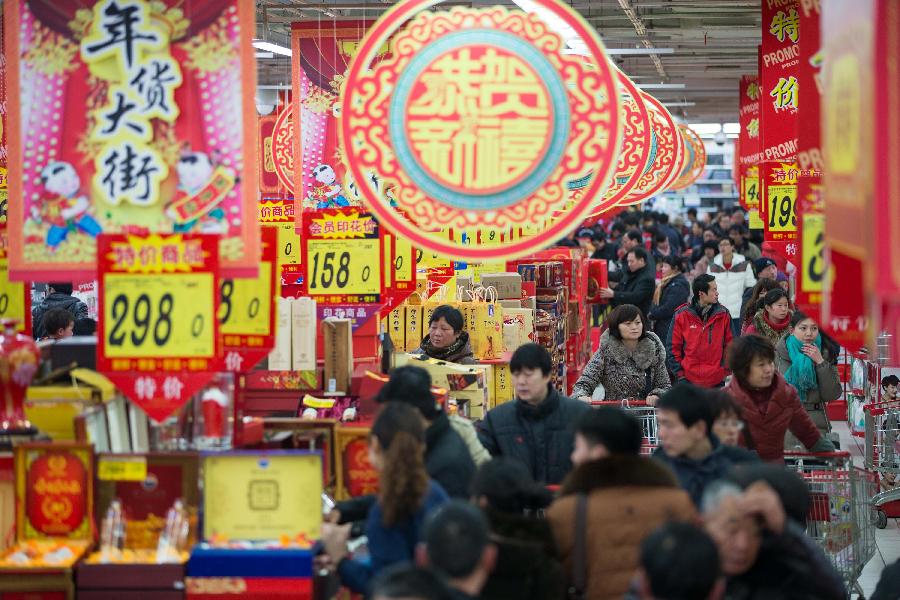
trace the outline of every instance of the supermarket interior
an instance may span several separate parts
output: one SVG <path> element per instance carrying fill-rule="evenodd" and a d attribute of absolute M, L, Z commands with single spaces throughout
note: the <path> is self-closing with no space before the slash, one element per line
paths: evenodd
<path fill-rule="evenodd" d="M 510 600 L 900 600 L 900 0 L 1 0 L 0 15 L 0 600 L 455 599 Z"/>

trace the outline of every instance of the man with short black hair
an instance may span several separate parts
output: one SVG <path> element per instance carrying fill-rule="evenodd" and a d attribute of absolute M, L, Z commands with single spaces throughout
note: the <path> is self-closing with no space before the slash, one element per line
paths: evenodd
<path fill-rule="evenodd" d="M 687 383 L 678 383 L 662 396 L 657 404 L 657 426 L 660 446 L 653 456 L 667 465 L 674 471 L 682 488 L 688 492 L 695 504 L 699 506 L 706 486 L 724 476 L 734 464 L 758 460 L 755 455 L 741 448 L 722 445 L 712 432 L 714 419 L 712 403 L 705 390 Z"/>
<path fill-rule="evenodd" d="M 725 582 L 720 573 L 720 564 L 717 547 L 711 537 L 702 529 L 690 523 L 671 522 L 664 525 L 645 538 L 640 551 L 640 568 L 638 578 L 640 600 L 690 599 L 701 600 L 719 600 L 724 596 Z"/>
<path fill-rule="evenodd" d="M 487 519 L 478 508 L 467 502 L 451 501 L 434 512 L 426 522 L 424 534 L 424 556 L 421 549 L 417 552 L 420 563 L 425 563 L 447 578 L 451 589 L 452 597 L 458 600 L 471 600 L 478 597 L 495 565 L 497 558 L 497 548 L 489 539 L 490 532 Z"/>
<path fill-rule="evenodd" d="M 393 565 L 383 570 L 373 581 L 371 595 L 374 600 L 453 600 L 452 593 L 442 577 L 431 570 L 418 567 L 407 563 Z"/>
<path fill-rule="evenodd" d="M 576 545 L 575 530 L 584 528 L 586 569 L 584 574 L 585 596 L 589 598 L 620 598 L 627 592 L 631 578 L 638 563 L 638 548 L 645 535 L 668 520 L 693 520 L 696 514 L 691 500 L 668 469 L 657 461 L 639 455 L 644 436 L 640 422 L 620 409 L 604 407 L 582 416 L 576 423 L 576 449 L 571 457 L 576 467 L 563 484 L 559 497 L 545 513 L 553 530 L 567 573 L 572 573 Z M 578 525 L 578 504 L 586 501 L 584 523 Z"/>
<path fill-rule="evenodd" d="M 747 260 L 752 262 L 761 257 L 761 251 L 759 247 L 747 240 L 749 233 L 748 229 L 744 225 L 738 224 L 732 224 L 729 228 L 728 233 L 733 242 L 735 247 L 735 251 L 743 255 Z"/>
<path fill-rule="evenodd" d="M 573 421 L 592 410 L 589 404 L 563 396 L 551 384 L 552 359 L 546 349 L 537 344 L 530 343 L 521 346 L 514 352 L 510 361 L 510 368 L 515 398 L 490 410 L 477 425 L 480 441 L 492 456 L 503 456 L 522 462 L 536 481 L 553 485 L 559 484 L 572 468 L 570 457 L 574 447 Z"/>
<path fill-rule="evenodd" d="M 703 387 L 721 387 L 728 373 L 725 363 L 725 351 L 732 339 L 731 316 L 726 308 L 718 303 L 717 283 L 713 275 L 701 274 L 696 277 L 692 283 L 693 298 L 690 303 L 686 303 L 676 310 L 666 344 L 669 351 L 668 365 L 676 380 L 684 380 Z"/>
<path fill-rule="evenodd" d="M 645 315 L 649 312 L 656 285 L 655 280 L 655 265 L 651 268 L 649 255 L 643 247 L 635 246 L 629 250 L 626 256 L 628 272 L 623 282 L 614 290 L 610 288 L 601 288 L 600 297 L 612 300 L 611 304 L 615 307 L 625 304 L 633 304 L 642 310 Z"/>

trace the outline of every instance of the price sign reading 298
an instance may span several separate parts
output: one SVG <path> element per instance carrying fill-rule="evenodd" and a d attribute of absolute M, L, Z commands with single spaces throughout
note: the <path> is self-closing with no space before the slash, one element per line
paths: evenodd
<path fill-rule="evenodd" d="M 101 241 L 101 263 L 100 296 L 102 302 L 100 331 L 101 343 L 100 361 L 111 371 L 169 371 L 174 370 L 201 371 L 210 369 L 218 354 L 217 342 L 218 322 L 211 316 L 216 314 L 218 289 L 217 272 L 217 245 L 211 236 L 192 235 L 150 236 L 123 236 L 105 236 Z"/>
<path fill-rule="evenodd" d="M 303 217 L 303 251 L 302 266 L 307 294 L 324 303 L 360 303 L 379 302 L 384 288 L 382 240 L 377 222 L 372 216 L 357 209 L 346 208 L 305 213 Z"/>

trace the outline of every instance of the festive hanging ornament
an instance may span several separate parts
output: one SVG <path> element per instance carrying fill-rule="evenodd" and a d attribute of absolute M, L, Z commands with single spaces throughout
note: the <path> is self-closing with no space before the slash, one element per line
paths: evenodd
<path fill-rule="evenodd" d="M 478 8 L 455 7 L 446 12 L 429 12 L 436 0 L 398 2 L 369 31 L 351 65 L 341 101 L 341 147 L 368 208 L 389 229 L 418 247 L 462 260 L 493 261 L 524 255 L 549 245 L 578 226 L 605 191 L 616 168 L 622 137 L 622 118 L 617 78 L 598 35 L 574 10 L 555 0 L 539 0 L 534 3 L 544 17 L 502 7 Z M 500 245 L 467 244 L 440 231 L 527 228 L 535 232 Z M 566 44 L 554 29 L 563 24 L 581 38 L 586 48 L 588 59 L 566 52 Z M 377 193 L 366 174 L 372 171 L 395 188 L 393 202 Z M 377 51 L 391 38 L 391 56 L 373 67 Z M 581 194 L 570 194 L 570 184 L 584 179 L 587 172 L 593 175 Z"/>
<path fill-rule="evenodd" d="M 25 417 L 24 402 L 27 389 L 37 371 L 39 365 L 40 353 L 33 339 L 27 336 L 17 333 L 16 328 L 17 321 L 5 318 L 2 322 L 2 332 L 0 332 L 0 431 L 16 431 L 31 430 L 32 426 Z"/>
<path fill-rule="evenodd" d="M 668 110 L 657 99 L 641 91 L 642 97 L 649 112 L 653 133 L 653 139 L 651 147 L 652 162 L 647 167 L 635 186 L 635 190 L 619 203 L 626 206 L 638 204 L 666 190 L 669 183 L 680 173 L 683 162 L 684 151 L 677 125 Z"/>
<path fill-rule="evenodd" d="M 687 188 L 691 185 L 698 179 L 705 169 L 706 165 L 706 154 L 705 147 L 701 139 L 697 133 L 689 127 L 685 125 L 679 125 L 679 129 L 687 151 L 687 158 L 684 166 L 678 177 L 668 189 L 675 190 L 679 190 Z"/>

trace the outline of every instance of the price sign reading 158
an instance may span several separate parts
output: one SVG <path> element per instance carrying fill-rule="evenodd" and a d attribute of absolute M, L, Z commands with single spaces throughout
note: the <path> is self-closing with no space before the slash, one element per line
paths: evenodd
<path fill-rule="evenodd" d="M 347 294 L 360 295 L 375 295 L 381 292 L 381 280 L 380 239 L 352 239 L 350 240 L 307 240 L 307 262 L 305 266 L 308 279 L 307 287 L 309 295 Z"/>

